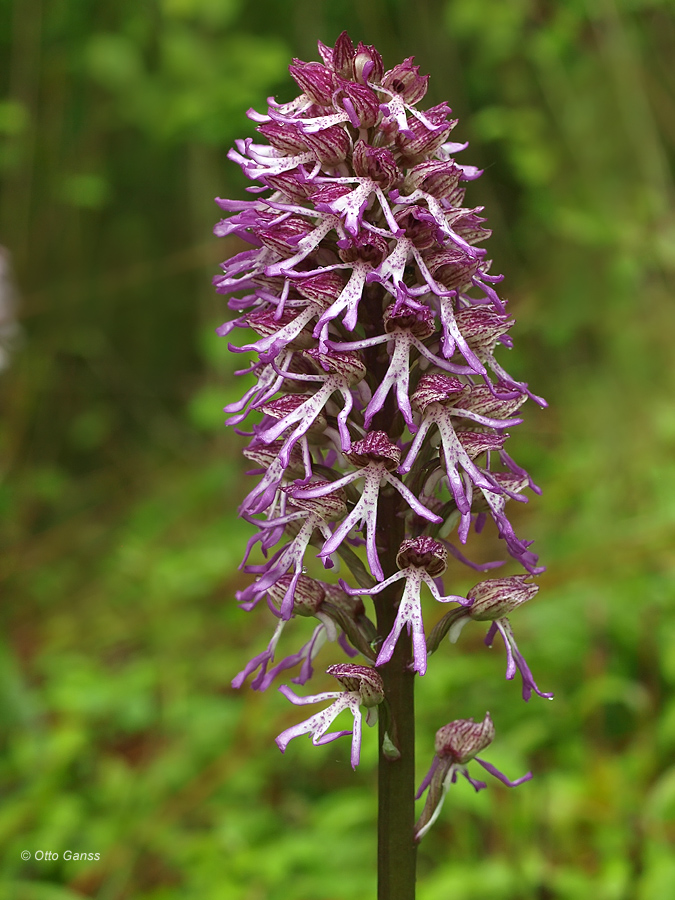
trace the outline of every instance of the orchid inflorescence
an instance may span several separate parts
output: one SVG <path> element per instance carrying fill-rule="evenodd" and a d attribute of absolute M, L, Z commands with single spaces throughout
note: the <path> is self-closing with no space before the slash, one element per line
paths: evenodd
<path fill-rule="evenodd" d="M 218 236 L 234 235 L 250 246 L 224 262 L 215 290 L 228 296 L 235 318 L 217 330 L 224 337 L 242 328 L 245 342 L 231 350 L 257 354 L 247 370 L 256 381 L 241 400 L 226 407 L 229 425 L 251 420 L 246 456 L 262 477 L 241 504 L 240 517 L 256 527 L 241 567 L 256 578 L 236 596 L 247 611 L 264 601 L 277 623 L 270 644 L 232 680 L 237 688 L 251 675 L 253 688 L 266 689 L 280 672 L 299 667 L 294 683 L 302 685 L 310 678 L 317 653 L 326 641 L 337 642 L 351 658 L 360 654 L 366 664 L 345 663 L 328 668 L 344 690 L 300 697 L 285 685 L 279 689 L 294 705 L 334 700 L 330 706 L 276 738 L 282 752 L 293 737 L 310 733 L 315 745 L 352 733 L 352 765 L 359 763 L 362 705 L 371 726 L 388 703 L 378 668 L 389 661 L 404 629 L 412 636 L 414 670 L 421 675 L 445 634 L 454 642 L 470 619 L 490 622 L 486 643 L 500 633 L 507 649 L 507 679 L 521 671 L 524 699 L 541 692 L 516 645 L 507 614 L 534 595 L 538 586 L 528 578 L 543 571 L 529 543 L 517 537 L 504 509 L 509 500 L 524 502 L 523 490 L 540 491 L 504 449 L 508 429 L 520 423 L 519 408 L 529 396 L 544 407 L 545 403 L 503 369 L 496 357 L 498 346 L 511 347 L 511 319 L 481 243 L 490 235 L 479 208 L 463 207 L 465 186 L 482 172 L 454 159 L 467 145 L 448 140 L 455 124 L 445 103 L 420 111 L 428 80 L 409 59 L 385 72 L 379 52 L 342 34 L 332 49 L 318 43 L 322 62 L 294 61 L 289 70 L 302 94 L 284 105 L 270 98 L 267 114 L 248 111 L 265 143 L 241 139 L 229 155 L 253 182 L 250 200 L 216 200 L 228 216 L 214 228 Z M 447 787 L 495 734 L 488 715 L 482 725 L 460 719 L 439 730 L 435 760 L 422 788 L 430 791 L 416 834 L 419 839 L 438 814 Z M 528 573 L 483 581 L 464 596 L 445 594 L 441 578 L 450 557 L 483 573 L 501 563 L 473 564 L 449 537 L 456 527 L 460 545 L 491 518 L 510 556 Z M 379 634 L 359 597 L 377 594 L 401 581 L 396 621 L 389 634 Z M 396 555 L 397 569 L 386 571 L 380 555 L 390 521 L 382 521 L 383 498 L 393 498 L 405 535 Z M 295 654 L 275 660 L 280 635 L 292 620 L 305 616 L 318 622 L 309 640 Z M 455 604 L 425 639 L 420 596 L 423 583 L 436 602 Z M 316 555 L 327 571 L 349 570 L 358 587 L 336 577 L 329 583 L 307 574 Z M 348 708 L 354 719 L 353 731 L 327 732 L 335 716 Z M 263 562 L 248 562 L 258 543 Z M 510 785 L 489 763 L 478 762 Z"/>

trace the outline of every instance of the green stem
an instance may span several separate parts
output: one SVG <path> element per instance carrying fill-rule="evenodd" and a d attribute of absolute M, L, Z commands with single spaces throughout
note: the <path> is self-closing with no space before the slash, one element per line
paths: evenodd
<path fill-rule="evenodd" d="M 390 661 L 378 669 L 383 679 L 390 716 L 380 719 L 378 786 L 378 900 L 414 900 L 416 875 L 416 843 L 414 839 L 414 766 L 415 732 L 414 709 L 414 673 L 410 668 L 412 654 L 411 639 L 405 633 L 400 636 Z M 398 495 L 381 497 L 378 520 L 382 525 L 380 558 L 386 575 L 396 571 L 395 558 L 402 536 L 402 519 L 395 514 L 399 511 Z M 375 597 L 378 636 L 385 637 L 394 625 L 401 592 L 400 583 L 396 583 Z M 400 755 L 395 759 L 386 750 L 388 741 L 393 741 Z"/>
<path fill-rule="evenodd" d="M 414 678 L 411 639 L 403 632 L 398 641 L 390 661 L 378 669 L 383 679 L 389 714 L 380 718 L 379 730 L 378 806 L 378 900 L 414 900 L 416 876 L 416 843 L 414 839 L 414 797 L 415 791 L 414 754 L 415 732 L 414 709 Z M 400 496 L 392 487 L 382 485 L 378 505 L 377 547 L 385 578 L 397 572 L 396 557 L 405 533 L 402 515 L 405 505 Z M 373 597 L 375 605 L 377 633 L 381 641 L 392 631 L 402 591 L 402 584 L 398 582 Z M 403 420 L 394 396 L 391 391 L 384 406 L 374 418 L 371 429 L 386 431 L 392 441 L 397 441 L 403 430 Z M 382 315 L 383 301 L 381 286 L 372 284 L 365 291 L 366 336 L 383 333 Z M 374 347 L 365 352 L 370 384 L 373 392 L 385 376 L 389 358 L 382 347 Z M 386 751 L 389 740 L 395 744 L 398 754 Z"/>
<path fill-rule="evenodd" d="M 416 845 L 413 838 L 414 813 L 414 674 L 405 670 L 410 657 L 409 640 L 401 638 L 390 662 L 380 668 L 396 732 L 396 743 L 401 756 L 395 760 L 389 758 L 383 753 L 384 727 L 380 726 L 380 748 L 378 784 L 378 900 L 414 900 L 416 875 Z"/>

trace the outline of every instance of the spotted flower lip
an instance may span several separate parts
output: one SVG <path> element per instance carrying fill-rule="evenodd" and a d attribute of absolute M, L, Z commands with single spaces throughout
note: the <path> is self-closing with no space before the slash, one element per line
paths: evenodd
<path fill-rule="evenodd" d="M 413 669 L 421 675 L 425 674 L 427 666 L 427 652 L 421 606 L 420 592 L 422 583 L 426 584 L 434 599 L 440 602 L 457 602 L 463 605 L 469 601 L 457 595 L 441 596 L 434 579 L 444 571 L 447 560 L 447 552 L 442 544 L 428 537 L 419 537 L 401 542 L 397 558 L 400 571 L 370 589 L 351 589 L 341 580 L 341 587 L 349 594 L 357 595 L 366 593 L 374 596 L 404 578 L 405 584 L 393 628 L 383 641 L 376 662 L 377 667 L 387 663 L 391 658 L 400 635 L 404 628 L 412 635 L 413 655 Z"/>
<path fill-rule="evenodd" d="M 324 544 L 319 554 L 319 558 L 325 559 L 338 549 L 353 527 L 360 526 L 365 527 L 367 559 L 372 573 L 380 582 L 385 580 L 376 545 L 378 499 L 384 482 L 394 488 L 417 515 L 429 521 L 440 523 L 441 518 L 422 504 L 408 488 L 392 474 L 391 470 L 400 457 L 400 451 L 389 439 L 385 432 L 372 432 L 362 440 L 355 442 L 351 452 L 346 452 L 345 457 L 360 468 L 336 481 L 319 487 L 310 484 L 297 492 L 298 497 L 322 497 L 359 479 L 365 480 L 361 497 L 349 514 Z"/>
<path fill-rule="evenodd" d="M 293 738 L 306 734 L 312 734 L 312 742 L 316 745 L 324 744 L 346 735 L 352 734 L 351 764 L 353 769 L 358 765 L 360 758 L 362 723 L 361 705 L 368 709 L 366 723 L 371 726 L 377 722 L 377 707 L 384 698 L 384 688 L 381 678 L 375 670 L 363 666 L 344 664 L 329 667 L 327 672 L 334 675 L 346 689 L 338 692 L 326 692 L 301 698 L 285 685 L 280 686 L 279 691 L 295 705 L 303 705 L 333 700 L 332 705 L 302 722 L 283 731 L 276 739 L 277 746 L 283 753 Z M 328 732 L 329 727 L 337 716 L 348 708 L 353 715 L 353 731 Z"/>

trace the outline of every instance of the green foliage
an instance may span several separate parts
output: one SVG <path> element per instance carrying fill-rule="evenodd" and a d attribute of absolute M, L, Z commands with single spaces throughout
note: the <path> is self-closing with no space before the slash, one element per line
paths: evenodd
<path fill-rule="evenodd" d="M 652 900 L 672 892 L 675 803 L 675 645 L 673 335 L 675 89 L 672 4 L 647 0 L 537 4 L 524 0 L 426 0 L 411 8 L 402 2 L 197 0 L 102 4 L 4 0 L 0 5 L 0 123 L 0 242 L 12 249 L 22 300 L 23 338 L 1 385 L 2 637 L 0 644 L 0 844 L 0 895 L 16 900 L 123 900 L 360 900 L 374 894 L 375 744 L 366 733 L 362 767 L 352 774 L 346 741 L 318 748 L 296 740 L 282 758 L 272 738 L 298 716 L 276 693 L 233 692 L 229 680 L 269 639 L 262 620 L 239 611 L 232 595 L 246 580 L 236 569 L 249 533 L 234 513 L 246 489 L 239 440 L 224 435 L 222 407 L 242 393 L 247 357 L 230 357 L 212 331 L 226 316 L 207 285 L 219 259 L 240 247 L 206 242 L 215 213 L 210 197 L 240 195 L 244 184 L 224 156 L 232 139 L 254 133 L 244 110 L 263 106 L 265 95 L 292 96 L 285 68 L 291 55 L 314 59 L 317 37 L 330 44 L 342 29 L 383 48 L 387 64 L 413 53 L 431 77 L 430 100 L 448 99 L 458 116 L 457 140 L 472 139 L 466 158 L 487 170 L 467 193 L 496 229 L 490 245 L 518 323 L 519 349 L 507 367 L 550 399 L 549 411 L 529 410 L 512 452 L 539 476 L 545 494 L 536 509 L 518 508 L 516 531 L 533 537 L 549 568 L 536 601 L 511 620 L 541 688 L 556 691 L 556 701 L 521 703 L 518 685 L 503 681 L 504 652 L 484 648 L 480 624 L 468 625 L 456 646 L 441 646 L 419 691 L 419 775 L 428 767 L 435 728 L 454 718 L 492 713 L 498 733 L 489 758 L 514 778 L 532 767 L 536 779 L 512 792 L 494 783 L 479 795 L 458 782 L 420 849 L 419 900 L 587 900 Z M 488 534 L 466 548 L 473 559 L 499 559 L 499 542 Z M 313 623 L 302 620 L 289 629 L 288 648 L 306 640 Z M 20 860 L 23 849 L 57 851 L 59 861 Z M 464 591 L 477 579 L 457 565 L 451 590 Z M 64 861 L 66 849 L 101 853 L 99 861 Z M 337 660 L 326 647 L 318 666 Z"/>

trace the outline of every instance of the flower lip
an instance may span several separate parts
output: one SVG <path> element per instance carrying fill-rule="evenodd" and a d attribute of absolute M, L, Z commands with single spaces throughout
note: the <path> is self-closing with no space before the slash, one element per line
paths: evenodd
<path fill-rule="evenodd" d="M 504 617 L 521 605 L 533 598 L 539 590 L 539 585 L 528 581 L 529 575 L 515 575 L 499 579 L 489 579 L 479 583 L 470 589 L 467 594 L 467 599 L 471 601 L 471 606 L 466 610 L 472 619 L 480 621 L 491 621 Z"/>
<path fill-rule="evenodd" d="M 491 743 L 495 735 L 495 728 L 488 712 L 482 722 L 476 724 L 472 718 L 465 720 L 456 720 L 444 726 L 437 731 L 435 741 L 435 749 L 438 756 L 443 757 L 448 757 L 456 764 L 463 765 L 472 759 L 480 752 Z"/>
<path fill-rule="evenodd" d="M 377 706 L 384 700 L 384 685 L 381 677 L 377 671 L 371 667 L 347 663 L 330 665 L 326 672 L 336 678 L 346 690 L 360 694 L 362 704 L 367 707 Z"/>
<path fill-rule="evenodd" d="M 364 467 L 373 462 L 379 462 L 384 464 L 388 471 L 394 471 L 400 463 L 401 457 L 401 450 L 391 441 L 386 432 L 382 431 L 371 431 L 366 434 L 364 438 L 352 443 L 351 451 L 345 454 L 349 461 L 358 466 Z"/>
<path fill-rule="evenodd" d="M 401 544 L 396 559 L 397 565 L 401 570 L 410 566 L 424 569 L 431 577 L 436 577 L 442 574 L 447 566 L 447 549 L 440 543 L 429 536 L 421 536 L 416 538 L 404 540 Z"/>

